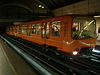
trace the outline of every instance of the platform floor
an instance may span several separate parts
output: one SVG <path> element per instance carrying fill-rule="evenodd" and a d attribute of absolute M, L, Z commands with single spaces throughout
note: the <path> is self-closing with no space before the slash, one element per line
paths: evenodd
<path fill-rule="evenodd" d="M 26 63 L 24 59 L 21 58 L 23 57 L 21 57 L 14 51 L 12 50 L 14 49 L 12 49 L 4 42 L 0 39 L 0 75 L 39 75 L 39 73 L 27 63 Z"/>

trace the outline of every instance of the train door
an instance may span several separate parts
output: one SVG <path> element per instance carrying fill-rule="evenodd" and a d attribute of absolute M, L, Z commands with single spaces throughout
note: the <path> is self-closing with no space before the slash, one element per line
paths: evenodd
<path fill-rule="evenodd" d="M 49 30 L 50 32 L 49 28 L 50 29 L 49 25 L 50 27 L 50 22 L 44 22 L 42 25 L 42 36 L 41 34 L 43 41 L 43 43 L 46 44 L 46 39 L 49 39 Z"/>
<path fill-rule="evenodd" d="M 49 37 L 49 26 L 50 22 L 45 22 L 44 24 L 43 22 L 42 29 L 42 38 L 44 38 L 48 39 Z"/>
<path fill-rule="evenodd" d="M 61 41 L 62 43 L 62 28 L 61 21 L 59 20 L 54 20 L 56 21 L 52 21 L 50 24 L 50 34 L 49 32 L 50 36 L 49 34 L 49 39 L 46 40 L 47 45 L 48 45 L 59 48 L 60 49 L 62 45 Z"/>

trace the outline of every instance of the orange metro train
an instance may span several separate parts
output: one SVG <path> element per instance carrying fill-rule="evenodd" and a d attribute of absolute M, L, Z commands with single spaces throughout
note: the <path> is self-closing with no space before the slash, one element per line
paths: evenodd
<path fill-rule="evenodd" d="M 59 17 L 49 18 L 35 21 L 29 22 L 24 23 L 15 25 L 8 26 L 6 29 L 6 33 L 9 35 L 16 36 L 14 37 L 19 37 L 25 40 L 32 41 L 30 42 L 36 43 L 41 45 L 45 45 L 53 47 L 54 47 L 58 48 L 56 49 L 62 52 L 69 53 L 75 55 L 76 55 L 80 52 L 81 48 L 88 47 L 94 47 L 96 43 L 96 24 L 95 20 L 93 16 L 61 16 Z"/>

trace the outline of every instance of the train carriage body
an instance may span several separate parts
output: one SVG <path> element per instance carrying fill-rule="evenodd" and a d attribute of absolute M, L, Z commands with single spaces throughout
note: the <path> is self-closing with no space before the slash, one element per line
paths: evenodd
<path fill-rule="evenodd" d="M 55 47 L 56 47 L 58 51 L 59 50 L 63 52 L 70 53 L 72 53 L 76 51 L 80 51 L 81 48 L 86 47 L 92 47 L 94 46 L 96 42 L 96 37 L 95 39 L 96 34 L 94 33 L 96 33 L 95 26 L 96 28 L 95 23 L 95 21 L 93 17 L 89 16 L 60 16 L 62 17 L 57 17 L 51 18 L 35 21 L 25 23 L 17 25 L 11 26 L 10 25 L 7 29 L 7 34 L 16 36 L 29 41 L 42 45 L 45 45 Z"/>

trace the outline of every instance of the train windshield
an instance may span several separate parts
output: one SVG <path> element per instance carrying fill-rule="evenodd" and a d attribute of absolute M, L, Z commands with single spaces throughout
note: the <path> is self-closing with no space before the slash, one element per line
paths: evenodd
<path fill-rule="evenodd" d="M 76 40 L 81 39 L 94 38 L 96 38 L 96 28 L 94 27 L 96 27 L 95 23 L 96 25 L 94 18 L 92 17 L 75 17 L 73 20 L 72 31 L 72 35 L 73 39 L 78 39 Z"/>

